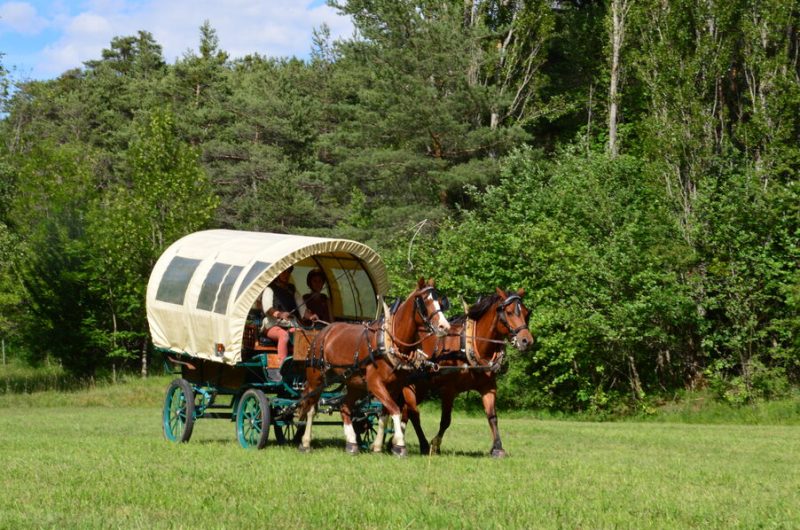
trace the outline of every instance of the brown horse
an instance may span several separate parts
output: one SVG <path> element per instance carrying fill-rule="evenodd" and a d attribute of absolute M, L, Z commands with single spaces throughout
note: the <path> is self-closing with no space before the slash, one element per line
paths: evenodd
<path fill-rule="evenodd" d="M 500 458 L 507 456 L 500 438 L 495 407 L 497 385 L 496 376 L 501 366 L 505 348 L 505 342 L 508 338 L 519 351 L 524 352 L 533 344 L 534 339 L 527 325 L 530 313 L 522 301 L 524 289 L 509 293 L 497 288 L 495 294 L 481 299 L 467 310 L 467 315 L 453 320 L 450 334 L 440 340 L 435 337 L 425 337 L 422 343 L 423 350 L 440 369 L 430 377 L 422 378 L 404 388 L 405 410 L 418 436 L 422 453 L 438 454 L 444 434 L 451 422 L 451 415 L 455 397 L 462 392 L 474 390 L 480 393 L 493 438 L 491 456 Z M 416 405 L 427 393 L 430 388 L 437 388 L 442 398 L 442 410 L 439 431 L 429 445 L 422 430 Z"/>
<path fill-rule="evenodd" d="M 433 281 L 420 278 L 416 288 L 392 315 L 385 315 L 385 319 L 364 324 L 333 323 L 318 334 L 310 348 L 306 371 L 306 384 L 299 417 L 306 418 L 306 426 L 299 449 L 304 452 L 310 449 L 313 418 L 322 389 L 334 380 L 344 380 L 347 390 L 341 409 L 347 451 L 352 454 L 359 452 L 355 430 L 352 424 L 352 414 L 355 403 L 369 391 L 383 406 L 384 414 L 390 415 L 394 423 L 393 452 L 399 456 L 407 455 L 401 424 L 401 410 L 398 404 L 411 367 L 420 362 L 417 348 L 421 341 L 420 329 L 427 330 L 430 336 L 445 335 L 449 331 L 450 325 L 443 313 Z"/>

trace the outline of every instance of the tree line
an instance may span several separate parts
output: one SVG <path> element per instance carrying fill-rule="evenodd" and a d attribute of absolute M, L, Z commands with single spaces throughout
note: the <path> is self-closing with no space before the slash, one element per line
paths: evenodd
<path fill-rule="evenodd" d="M 435 1 L 343 0 L 330 3 L 352 19 L 356 32 L 352 38 L 333 41 L 324 25 L 315 32 L 311 58 L 228 57 L 208 21 L 199 30 L 199 47 L 167 65 L 161 47 L 147 31 L 115 38 L 99 57 L 52 80 L 11 82 L 4 69 L 0 152 L 0 335 L 33 363 L 52 357 L 77 374 L 153 361 L 144 308 L 144 292 L 151 267 L 167 245 L 188 232 L 214 227 L 354 238 L 374 247 L 385 257 L 396 294 L 404 294 L 415 275 L 435 276 L 442 291 L 473 301 L 497 287 L 524 287 L 537 346 L 524 357 L 512 351 L 500 398 L 506 405 L 601 411 L 623 402 L 645 407 L 649 398 L 706 386 L 731 403 L 785 394 L 800 378 L 800 85 L 798 1 L 580 0 L 443 0 Z"/>

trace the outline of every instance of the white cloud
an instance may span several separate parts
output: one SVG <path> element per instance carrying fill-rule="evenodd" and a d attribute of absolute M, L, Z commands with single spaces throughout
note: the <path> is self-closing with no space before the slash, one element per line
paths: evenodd
<path fill-rule="evenodd" d="M 46 46 L 41 53 L 43 63 L 38 66 L 48 69 L 53 75 L 57 75 L 69 69 L 81 67 L 83 62 L 90 59 L 100 58 L 102 49 L 109 46 L 111 39 L 115 34 L 112 23 L 104 17 L 93 13 L 82 13 L 67 20 L 63 34 L 56 43 Z"/>
<path fill-rule="evenodd" d="M 254 53 L 270 56 L 290 56 L 307 57 L 311 49 L 313 29 L 325 23 L 330 27 L 332 38 L 349 36 L 353 30 L 349 18 L 338 16 L 335 10 L 325 5 L 312 7 L 312 1 L 274 0 L 176 0 L 168 1 L 150 0 L 140 3 L 130 0 L 95 0 L 86 3 L 83 11 L 65 19 L 62 12 L 58 17 L 58 27 L 65 28 L 58 40 L 42 50 L 42 62 L 36 69 L 48 76 L 55 76 L 68 69 L 82 66 L 83 61 L 100 58 L 102 49 L 107 48 L 114 36 L 134 35 L 140 30 L 149 31 L 163 48 L 165 58 L 169 63 L 180 57 L 188 50 L 197 50 L 199 42 L 199 28 L 206 19 L 217 32 L 220 48 L 234 58 Z"/>
<path fill-rule="evenodd" d="M 13 32 L 28 35 L 36 35 L 48 25 L 46 20 L 38 15 L 35 7 L 28 3 L 22 2 L 7 2 L 0 5 L 0 29 L 4 29 Z"/>
<path fill-rule="evenodd" d="M 71 20 L 65 33 L 71 39 L 90 38 L 95 35 L 108 35 L 112 30 L 112 25 L 107 19 L 102 16 L 90 13 L 82 13 Z"/>

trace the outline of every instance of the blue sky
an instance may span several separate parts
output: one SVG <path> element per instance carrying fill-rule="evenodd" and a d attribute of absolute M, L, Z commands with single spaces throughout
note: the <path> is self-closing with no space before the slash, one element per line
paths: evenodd
<path fill-rule="evenodd" d="M 268 56 L 288 56 L 307 57 L 310 51 L 312 31 L 324 23 L 329 25 L 333 37 L 348 37 L 353 33 L 350 20 L 340 16 L 322 0 L 28 0 L 0 0 L 0 53 L 4 54 L 0 61 L 16 79 L 51 79 L 71 68 L 81 67 L 83 61 L 100 58 L 101 50 L 108 47 L 113 36 L 135 35 L 138 30 L 150 31 L 163 49 L 165 59 L 171 63 L 189 50 L 197 50 L 200 25 L 207 19 L 217 32 L 221 47 L 233 58 L 256 52 Z"/>

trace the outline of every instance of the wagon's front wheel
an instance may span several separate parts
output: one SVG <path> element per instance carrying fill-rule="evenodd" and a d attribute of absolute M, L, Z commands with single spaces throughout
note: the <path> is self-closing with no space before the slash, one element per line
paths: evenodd
<path fill-rule="evenodd" d="M 166 391 L 162 420 L 163 431 L 166 439 L 175 443 L 186 442 L 191 438 L 194 421 L 194 392 L 189 382 L 184 379 L 180 378 L 172 381 Z"/>
<path fill-rule="evenodd" d="M 268 438 L 270 422 L 270 404 L 263 391 L 256 389 L 249 389 L 244 393 L 239 401 L 236 418 L 236 430 L 238 441 L 243 448 L 250 449 L 261 449 L 265 447 Z"/>

